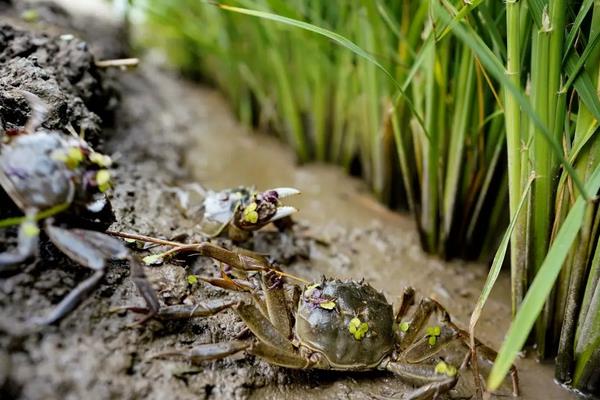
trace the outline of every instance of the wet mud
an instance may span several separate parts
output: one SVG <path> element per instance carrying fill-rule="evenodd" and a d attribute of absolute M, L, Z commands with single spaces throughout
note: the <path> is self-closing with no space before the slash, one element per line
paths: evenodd
<path fill-rule="evenodd" d="M 194 197 L 184 206 L 175 189 L 198 185 L 212 189 L 251 184 L 260 189 L 282 186 L 298 187 L 303 194 L 290 202 L 300 209 L 293 232 L 281 236 L 273 230 L 259 232 L 247 246 L 273 255 L 288 272 L 313 281 L 324 275 L 342 278 L 364 278 L 394 302 L 406 286 L 411 285 L 422 295 L 432 296 L 446 306 L 457 323 L 464 327 L 486 277 L 486 265 L 458 261 L 448 263 L 422 253 L 416 228 L 410 216 L 390 212 L 376 202 L 362 182 L 333 167 L 320 165 L 297 166 L 290 150 L 274 139 L 240 127 L 221 95 L 214 89 L 199 87 L 164 70 L 148 57 L 138 70 L 118 73 L 91 86 L 117 85 L 121 101 L 102 126 L 101 150 L 115 159 L 115 181 L 111 199 L 116 221 L 110 229 L 194 242 L 202 238 L 197 228 L 201 217 Z M 20 266 L 20 272 L 0 276 L 0 397 L 22 399 L 163 399 L 281 399 L 379 399 L 398 398 L 409 388 L 391 374 L 379 372 L 353 373 L 290 370 L 273 366 L 253 357 L 236 356 L 195 367 L 182 360 L 153 358 L 158 353 L 236 338 L 245 327 L 229 310 L 212 317 L 172 322 L 151 321 L 142 326 L 131 326 L 137 316 L 123 312 L 113 312 L 116 307 L 144 304 L 130 279 L 126 263 L 113 263 L 98 289 L 60 324 L 31 335 L 16 335 L 12 328 L 34 316 L 44 315 L 89 273 L 68 260 L 49 245 L 44 245 L 41 260 Z M 210 260 L 193 257 L 145 269 L 163 304 L 188 304 L 234 296 L 219 289 L 186 281 L 189 274 L 215 275 L 220 267 Z M 509 285 L 507 276 L 502 275 L 479 324 L 478 338 L 497 349 L 510 322 Z M 518 361 L 524 399 L 561 399 L 575 397 L 552 382 L 553 367 L 538 364 L 530 358 Z M 89 113 L 100 114 L 93 101 L 88 104 L 76 89 L 60 87 L 59 78 L 53 77 L 67 106 L 71 95 L 81 99 Z M 22 123 L 29 109 L 15 100 L 10 106 L 12 125 Z M 83 124 L 87 113 L 66 113 L 71 124 Z M 0 250 L 14 244 L 14 237 L 0 236 Z M 37 65 L 42 70 L 56 71 L 57 66 Z M 102 99 L 112 91 L 95 92 Z M 44 37 L 46 45 L 60 39 Z M 145 256 L 149 250 L 131 249 Z"/>

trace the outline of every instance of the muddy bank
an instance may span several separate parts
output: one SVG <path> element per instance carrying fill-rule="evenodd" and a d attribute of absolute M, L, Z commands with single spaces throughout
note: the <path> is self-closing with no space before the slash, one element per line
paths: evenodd
<path fill-rule="evenodd" d="M 294 203 L 301 210 L 295 234 L 281 237 L 271 232 L 260 233 L 254 242 L 256 250 L 274 253 L 282 260 L 290 260 L 289 271 L 308 279 L 316 279 L 322 274 L 339 277 L 365 278 L 394 301 L 406 285 L 412 285 L 424 295 L 431 295 L 446 305 L 457 321 L 464 326 L 485 278 L 485 266 L 460 262 L 446 263 L 425 255 L 420 249 L 417 232 L 410 217 L 391 213 L 377 204 L 359 181 L 347 177 L 339 169 L 317 165 L 297 167 L 290 152 L 277 142 L 263 136 L 250 134 L 237 124 L 221 96 L 212 89 L 199 88 L 156 67 L 148 59 L 138 71 L 119 74 L 118 84 L 122 99 L 114 117 L 114 127 L 102 130 L 109 139 L 102 148 L 117 161 L 112 202 L 117 221 L 111 229 L 192 240 L 200 239 L 196 228 L 200 215 L 178 207 L 177 197 L 168 189 L 194 182 L 216 189 L 244 184 L 264 189 L 277 186 L 295 186 L 304 192 Z M 153 321 L 141 327 L 127 327 L 136 316 L 109 312 L 113 307 L 143 303 L 128 277 L 127 266 L 121 263 L 114 263 L 97 291 L 58 326 L 30 336 L 16 337 L 0 333 L 0 380 L 7 398 L 38 399 L 92 398 L 103 399 L 169 398 L 186 399 L 306 398 L 307 389 L 313 399 L 363 399 L 397 397 L 407 388 L 396 378 L 386 373 L 340 373 L 291 371 L 269 365 L 254 358 L 238 356 L 197 367 L 175 360 L 155 360 L 151 356 L 166 350 L 232 339 L 244 328 L 230 311 L 208 318 L 166 323 Z M 43 315 L 88 274 L 48 248 L 46 261 L 22 267 L 26 272 L 0 278 L 0 319 L 4 323 L 25 320 L 32 315 Z M 213 275 L 217 268 L 210 260 L 194 259 L 185 264 L 174 263 L 146 269 L 165 304 L 190 303 L 230 296 L 220 290 L 202 285 L 188 285 L 187 274 Z M 502 277 L 480 322 L 480 338 L 497 349 L 509 324 L 508 280 Z M 552 382 L 552 370 L 527 359 L 519 362 L 524 399 L 559 399 L 571 396 Z"/>

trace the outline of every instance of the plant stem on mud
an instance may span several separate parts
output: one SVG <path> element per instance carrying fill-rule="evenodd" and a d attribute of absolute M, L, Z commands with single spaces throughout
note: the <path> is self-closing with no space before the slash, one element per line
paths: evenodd
<path fill-rule="evenodd" d="M 521 195 L 521 157 L 522 147 L 521 126 L 521 110 L 513 94 L 505 90 L 504 100 L 505 104 L 505 117 L 507 152 L 508 179 L 509 189 L 509 204 L 511 218 L 515 218 L 518 202 Z M 514 315 L 525 294 L 527 283 L 527 268 L 526 257 L 527 251 L 525 237 L 527 218 L 527 213 L 523 213 L 517 218 L 511 240 L 511 265 L 512 311 Z M 521 87 L 520 77 L 521 73 L 521 55 L 522 51 L 521 38 L 521 0 L 510 0 L 506 2 L 507 48 L 506 74 L 517 88 Z"/>

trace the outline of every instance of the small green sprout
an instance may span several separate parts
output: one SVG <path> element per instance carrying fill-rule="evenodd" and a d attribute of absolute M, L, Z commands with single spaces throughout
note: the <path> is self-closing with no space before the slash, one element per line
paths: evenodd
<path fill-rule="evenodd" d="M 407 332 L 411 324 L 405 321 L 400 323 L 399 326 L 400 331 L 405 332 Z"/>
<path fill-rule="evenodd" d="M 334 301 L 330 300 L 328 301 L 326 301 L 319 303 L 319 307 L 328 310 L 332 310 L 335 308 L 336 304 Z"/>
<path fill-rule="evenodd" d="M 71 147 L 65 151 L 66 150 L 61 149 L 55 150 L 51 155 L 52 159 L 63 162 L 68 168 L 73 170 L 77 168 L 84 159 L 83 151 L 78 147 Z"/>
<path fill-rule="evenodd" d="M 188 275 L 187 278 L 187 282 L 191 285 L 197 284 L 198 283 L 198 279 L 196 275 Z"/>
<path fill-rule="evenodd" d="M 258 206 L 256 202 L 253 202 L 247 206 L 243 211 L 243 215 L 242 216 L 244 221 L 255 224 L 258 220 L 258 213 L 256 210 Z"/>
<path fill-rule="evenodd" d="M 147 265 L 158 265 L 163 263 L 163 255 L 161 254 L 153 254 L 143 258 L 142 261 Z"/>
<path fill-rule="evenodd" d="M 66 165 L 69 169 L 76 169 L 83 160 L 85 158 L 81 149 L 77 147 L 72 147 L 67 150 L 66 156 L 64 161 Z"/>
<path fill-rule="evenodd" d="M 40 231 L 38 227 L 34 222 L 29 221 L 22 224 L 21 229 L 24 235 L 28 237 L 35 237 L 39 235 Z"/>
<path fill-rule="evenodd" d="M 102 153 L 92 152 L 89 156 L 89 160 L 93 163 L 99 166 L 99 167 L 106 168 L 110 167 L 112 164 L 112 160 L 109 156 L 101 154 Z"/>
<path fill-rule="evenodd" d="M 368 330 L 368 323 L 364 322 L 361 322 L 359 318 L 355 317 L 350 321 L 350 322 L 348 326 L 349 332 L 354 335 L 354 338 L 359 341 L 362 340 Z"/>
<path fill-rule="evenodd" d="M 426 331 L 426 332 L 428 336 L 428 342 L 430 346 L 434 346 L 437 342 L 437 338 L 441 335 L 441 330 L 440 326 L 434 326 L 432 327 L 428 327 Z"/>
<path fill-rule="evenodd" d="M 313 292 L 319 285 L 319 283 L 314 283 L 316 284 L 313 284 L 306 286 L 306 288 L 304 292 L 304 295 L 307 297 L 311 297 L 311 296 Z"/>
<path fill-rule="evenodd" d="M 38 11 L 34 9 L 28 9 L 21 13 L 21 18 L 25 21 L 31 23 L 37 22 L 38 21 L 40 16 L 39 15 Z"/>
<path fill-rule="evenodd" d="M 107 191 L 110 187 L 110 180 L 111 176 L 109 171 L 105 169 L 100 169 L 96 174 L 96 183 L 98 186 L 98 190 L 103 193 Z"/>
<path fill-rule="evenodd" d="M 452 377 L 456 376 L 457 372 L 457 368 L 443 361 L 440 361 L 435 367 L 435 372 L 438 374 L 444 374 L 448 376 L 448 377 Z"/>

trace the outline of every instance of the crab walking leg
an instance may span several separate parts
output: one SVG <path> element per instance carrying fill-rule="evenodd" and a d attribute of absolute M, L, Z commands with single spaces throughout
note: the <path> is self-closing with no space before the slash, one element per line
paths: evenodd
<path fill-rule="evenodd" d="M 105 273 L 105 258 L 122 259 L 127 256 L 127 250 L 118 240 L 98 232 L 83 230 L 66 230 L 47 223 L 45 228 L 48 236 L 55 246 L 72 259 L 82 265 L 95 271 L 93 275 L 82 282 L 65 297 L 46 317 L 33 319 L 34 323 L 40 325 L 49 325 L 57 322 L 74 309 L 99 283 Z"/>
<path fill-rule="evenodd" d="M 261 271 L 269 268 L 269 262 L 265 257 L 259 254 L 241 249 L 236 252 L 231 251 L 211 243 L 207 242 L 197 244 L 182 246 L 182 249 L 188 251 L 196 252 L 203 256 L 209 257 L 229 265 L 234 268 L 244 271 Z"/>
<path fill-rule="evenodd" d="M 404 359 L 413 362 L 418 362 L 433 355 L 438 352 L 446 345 L 455 340 L 460 340 L 470 349 L 469 333 L 459 328 L 451 321 L 451 317 L 444 307 L 434 300 L 429 298 L 422 299 L 409 322 L 408 330 L 400 340 L 399 345 L 400 349 L 404 351 Z M 424 327 L 433 312 L 437 312 L 439 321 L 443 328 L 436 340 L 436 346 L 428 346 L 427 340 L 427 337 L 415 343 L 415 339 Z M 492 364 L 496 356 L 496 352 L 476 339 L 477 358 Z M 519 390 L 517 369 L 513 364 L 510 370 L 514 396 L 518 396 Z M 479 373 L 475 368 L 471 368 L 476 382 L 481 382 L 478 375 Z M 430 350 L 424 350 L 427 346 Z"/>
<path fill-rule="evenodd" d="M 273 273 L 261 273 L 261 284 L 263 291 L 265 294 L 265 301 L 269 319 L 279 333 L 281 333 L 284 337 L 289 338 L 292 332 L 292 325 L 290 313 L 288 308 L 283 285 L 283 281 Z"/>
<path fill-rule="evenodd" d="M 395 319 L 397 323 L 401 322 L 402 318 L 405 317 L 410 307 L 414 304 L 415 291 L 412 287 L 408 287 L 404 289 Z"/>
<path fill-rule="evenodd" d="M 476 354 L 479 366 L 483 365 L 481 364 L 488 365 L 486 369 L 490 370 L 497 356 L 497 352 L 486 345 L 476 340 Z M 512 395 L 516 397 L 520 395 L 518 372 L 515 366 L 511 365 L 509 372 L 510 372 L 512 388 Z M 466 336 L 463 336 L 465 342 L 469 347 L 468 340 L 468 333 L 463 331 Z M 473 367 L 473 372 L 476 372 Z"/>
<path fill-rule="evenodd" d="M 34 132 L 41 126 L 42 122 L 46 119 L 46 115 L 48 111 L 46 104 L 36 95 L 27 91 L 23 90 L 15 90 L 20 94 L 27 100 L 31 109 L 31 115 L 26 124 L 24 128 L 25 133 L 29 134 Z"/>
<path fill-rule="evenodd" d="M 294 369 L 308 369 L 314 367 L 318 368 L 318 365 L 314 366 L 314 363 L 309 359 L 301 356 L 294 350 L 285 350 L 271 346 L 262 342 L 258 342 L 253 344 L 248 351 L 249 353 L 259 357 L 272 364 Z"/>
<path fill-rule="evenodd" d="M 98 284 L 104 275 L 104 270 L 96 271 L 93 275 L 82 282 L 74 289 L 45 317 L 32 318 L 33 325 L 50 325 L 55 323 L 62 319 L 76 307 Z"/>
<path fill-rule="evenodd" d="M 390 361 L 384 368 L 400 377 L 404 381 L 420 387 L 411 392 L 403 396 L 403 400 L 416 400 L 435 399 L 452 389 L 456 384 L 458 380 L 457 375 L 449 376 L 445 374 L 436 372 L 436 368 L 431 365 L 419 365 Z"/>
<path fill-rule="evenodd" d="M 150 358 L 160 358 L 174 356 L 179 356 L 185 358 L 195 365 L 203 363 L 201 362 L 218 360 L 245 350 L 249 348 L 250 343 L 241 341 L 228 341 L 230 342 L 213 343 L 198 345 L 189 350 L 177 350 L 160 353 L 153 356 Z"/>
<path fill-rule="evenodd" d="M 39 229 L 34 219 L 36 212 L 35 208 L 26 212 L 26 220 L 22 222 L 19 230 L 17 247 L 14 250 L 0 253 L 0 271 L 8 269 L 14 265 L 22 262 L 36 253 L 38 248 L 39 234 Z"/>
<path fill-rule="evenodd" d="M 148 315 L 163 320 L 169 320 L 186 319 L 211 316 L 216 314 L 223 310 L 237 306 L 239 303 L 238 301 L 222 300 L 210 300 L 192 305 L 175 305 L 163 307 L 160 307 L 156 313 L 151 313 L 150 309 L 145 307 L 127 306 L 117 310 L 128 310 L 136 313 L 147 314 L 144 318 L 145 321 L 148 317 Z"/>
<path fill-rule="evenodd" d="M 255 336 L 261 341 L 272 347 L 284 350 L 286 353 L 294 351 L 293 346 L 289 339 L 282 335 L 277 329 L 261 312 L 255 305 L 241 304 L 235 310 L 236 312 Z"/>
<path fill-rule="evenodd" d="M 442 323 L 451 323 L 451 319 L 447 311 L 441 305 L 431 298 L 423 298 L 417 306 L 417 308 L 408 322 L 408 328 L 407 330 L 400 340 L 399 344 L 400 350 L 404 350 L 410 346 L 415 340 L 417 336 L 424 327 L 431 315 L 434 311 L 439 313 L 439 321 Z"/>
<path fill-rule="evenodd" d="M 136 257 L 131 256 L 130 259 L 130 279 L 132 280 L 138 291 L 144 300 L 146 306 L 145 308 L 137 307 L 124 307 L 127 309 L 146 314 L 141 320 L 136 322 L 140 324 L 150 319 L 159 313 L 160 305 L 157 294 L 148 280 L 141 264 Z"/>
<path fill-rule="evenodd" d="M 429 337 L 425 337 L 413 345 L 409 346 L 403 355 L 403 359 L 412 363 L 420 362 L 434 355 L 451 343 L 458 341 L 462 343 L 468 351 L 462 366 L 466 366 L 469 360 L 473 360 L 474 354 L 477 358 L 477 366 L 471 365 L 471 369 L 476 383 L 480 385 L 483 393 L 483 385 L 479 370 L 479 365 L 487 365 L 490 369 L 498 354 L 492 349 L 475 338 L 475 352 L 471 349 L 469 333 L 455 325 L 451 320 L 449 315 L 443 307 L 439 303 L 435 302 L 434 306 L 440 317 L 441 328 L 440 335 L 435 338 L 435 345 L 431 346 L 428 342 Z M 510 371 L 513 396 L 519 396 L 519 383 L 517 370 L 515 366 L 511 364 Z"/>

